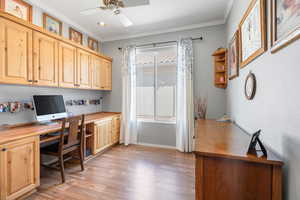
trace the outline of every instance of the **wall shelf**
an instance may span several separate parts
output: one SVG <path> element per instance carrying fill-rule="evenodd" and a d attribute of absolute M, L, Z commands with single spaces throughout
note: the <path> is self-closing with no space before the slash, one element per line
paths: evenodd
<path fill-rule="evenodd" d="M 225 48 L 220 48 L 216 50 L 212 55 L 214 58 L 214 83 L 215 87 L 219 88 L 223 88 L 223 89 L 227 88 L 227 49 Z"/>

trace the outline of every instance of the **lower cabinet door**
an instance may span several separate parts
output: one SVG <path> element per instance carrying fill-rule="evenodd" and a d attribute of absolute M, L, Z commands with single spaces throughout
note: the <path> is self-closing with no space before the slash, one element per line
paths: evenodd
<path fill-rule="evenodd" d="M 101 151 L 105 147 L 105 143 L 106 127 L 106 122 L 104 121 L 100 121 L 95 123 L 94 132 L 94 141 L 93 154 L 96 154 Z"/>
<path fill-rule="evenodd" d="M 108 147 L 112 144 L 112 119 L 108 119 L 100 121 L 99 121 L 95 123 L 94 130 L 94 134 L 93 138 L 94 142 L 93 149 L 93 154 L 96 154 L 104 149 Z"/>
<path fill-rule="evenodd" d="M 0 194 L 1 200 L 12 200 L 18 198 L 34 189 L 39 186 L 40 182 L 40 168 L 39 137 L 32 137 L 1 145 L 0 146 Z"/>

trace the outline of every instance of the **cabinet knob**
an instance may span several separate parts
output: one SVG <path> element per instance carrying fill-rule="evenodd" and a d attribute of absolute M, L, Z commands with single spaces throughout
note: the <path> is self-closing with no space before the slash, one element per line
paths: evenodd
<path fill-rule="evenodd" d="M 4 152 L 8 150 L 5 148 L 2 149 L 3 153 Z"/>

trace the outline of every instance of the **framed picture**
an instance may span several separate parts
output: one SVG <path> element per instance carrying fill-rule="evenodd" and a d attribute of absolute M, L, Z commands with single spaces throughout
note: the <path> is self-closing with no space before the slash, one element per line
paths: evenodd
<path fill-rule="evenodd" d="M 49 14 L 44 13 L 43 16 L 43 27 L 47 30 L 53 33 L 60 35 L 62 35 L 62 22 L 57 19 L 53 17 L 48 15 Z"/>
<path fill-rule="evenodd" d="M 271 33 L 272 41 L 272 47 L 271 52 L 274 53 L 279 50 L 288 45 L 294 41 L 300 38 L 300 0 L 271 0 L 272 14 L 272 35 Z"/>
<path fill-rule="evenodd" d="M 239 42 L 239 33 L 237 30 L 236 32 L 231 40 L 229 44 L 228 50 L 228 58 L 229 76 L 230 81 L 236 77 L 238 77 L 239 73 L 239 46 L 238 48 Z"/>
<path fill-rule="evenodd" d="M 241 68 L 244 67 L 267 50 L 266 27 L 266 13 L 265 11 L 266 7 L 265 0 L 252 0 L 249 7 L 243 17 L 240 23 L 239 28 L 240 40 L 239 46 L 240 50 L 240 64 Z"/>
<path fill-rule="evenodd" d="M 99 48 L 98 43 L 99 45 L 98 41 L 90 37 L 88 37 L 88 47 L 93 50 L 96 51 L 98 51 Z"/>
<path fill-rule="evenodd" d="M 0 5 L 1 11 L 3 11 L 19 18 L 29 22 L 32 22 L 32 6 L 22 0 L 0 0 Z"/>
<path fill-rule="evenodd" d="M 74 42 L 82 45 L 83 40 L 83 36 L 82 33 L 79 32 L 72 28 L 70 28 L 69 31 L 69 39 Z"/>

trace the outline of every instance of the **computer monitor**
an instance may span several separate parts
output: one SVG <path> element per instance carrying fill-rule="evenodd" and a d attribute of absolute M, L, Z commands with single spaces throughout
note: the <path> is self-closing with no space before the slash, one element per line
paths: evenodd
<path fill-rule="evenodd" d="M 38 122 L 45 122 L 57 119 L 67 118 L 67 114 L 63 97 L 62 95 L 34 95 L 33 97 L 36 116 L 36 118 Z"/>

